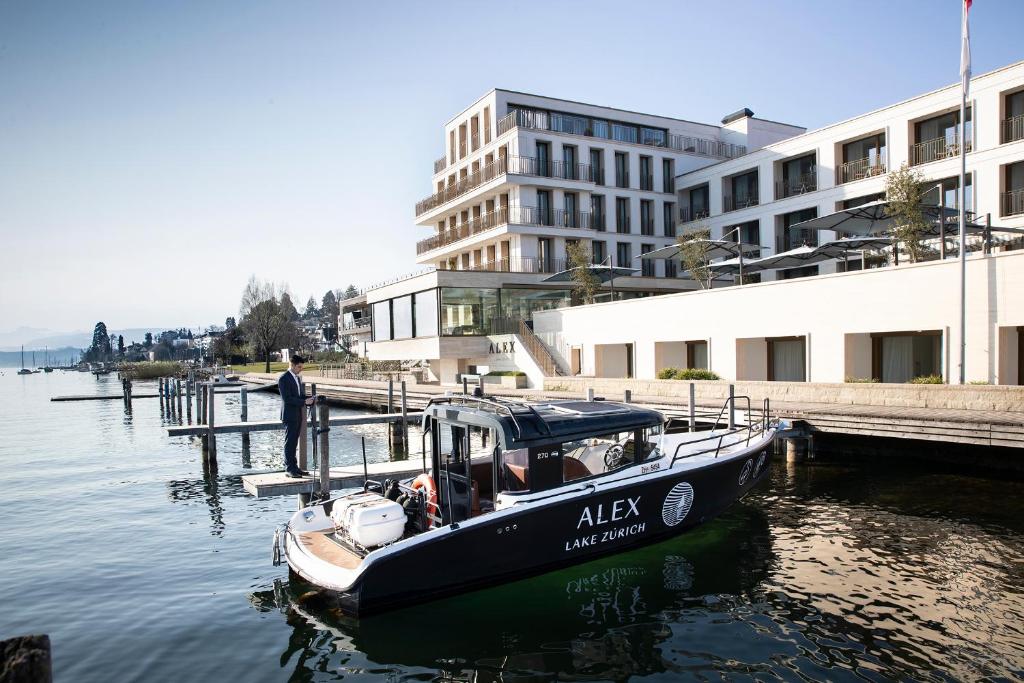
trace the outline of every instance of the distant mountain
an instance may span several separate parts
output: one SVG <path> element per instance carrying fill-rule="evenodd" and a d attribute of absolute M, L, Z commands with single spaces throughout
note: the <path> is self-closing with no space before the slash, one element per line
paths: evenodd
<path fill-rule="evenodd" d="M 56 348 L 64 347 L 87 348 L 92 342 L 92 331 L 63 333 L 42 330 L 47 336 L 34 336 L 30 338 L 23 338 L 15 343 L 0 343 L 0 351 L 19 351 L 22 344 L 27 351 L 31 349 L 41 350 L 45 347 Z M 124 335 L 126 345 L 134 341 L 142 342 L 147 331 L 151 332 L 154 336 L 158 336 L 160 332 L 170 329 L 180 329 L 177 327 L 152 327 L 148 328 L 130 328 L 119 330 L 107 331 L 115 340 L 118 335 Z M 14 332 L 6 334 L 13 336 Z M 32 328 L 18 328 L 23 330 Z"/>
<path fill-rule="evenodd" d="M 35 363 L 33 364 L 33 352 L 26 348 L 25 355 L 25 366 L 33 369 L 44 365 L 48 356 L 50 364 L 56 366 L 65 365 L 71 362 L 77 362 L 80 358 L 80 349 L 76 348 L 67 347 L 63 348 L 52 348 L 45 352 L 41 350 L 35 352 Z M 21 356 L 20 351 L 0 351 L 0 368 L 21 368 Z"/>
<path fill-rule="evenodd" d="M 38 328 L 22 326 L 14 330 L 4 332 L 0 332 L 0 349 L 12 347 L 18 347 L 34 339 L 58 334 L 57 331 L 44 328 Z"/>

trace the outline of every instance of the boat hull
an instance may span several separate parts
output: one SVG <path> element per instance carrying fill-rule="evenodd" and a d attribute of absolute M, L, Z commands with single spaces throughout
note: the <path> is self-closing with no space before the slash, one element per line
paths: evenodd
<path fill-rule="evenodd" d="M 755 450 L 695 469 L 659 472 L 655 477 L 649 471 L 619 482 L 597 483 L 582 494 L 554 496 L 550 501 L 514 507 L 477 518 L 433 538 L 435 531 L 424 535 L 422 542 L 396 545 L 367 555 L 367 565 L 347 590 L 331 592 L 340 607 L 347 613 L 363 615 L 523 578 L 624 551 L 679 535 L 718 516 L 766 477 L 771 464 L 769 439 Z M 323 584 L 288 553 L 288 561 L 294 576 L 314 584 Z"/>

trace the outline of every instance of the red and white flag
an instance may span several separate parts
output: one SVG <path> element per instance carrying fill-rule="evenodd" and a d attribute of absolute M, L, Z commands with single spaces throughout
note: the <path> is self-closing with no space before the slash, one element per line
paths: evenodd
<path fill-rule="evenodd" d="M 969 82 L 971 75 L 970 39 L 968 18 L 969 10 L 972 4 L 972 0 L 963 0 L 962 21 L 962 37 L 961 70 L 962 87 L 965 97 L 969 90 Z"/>

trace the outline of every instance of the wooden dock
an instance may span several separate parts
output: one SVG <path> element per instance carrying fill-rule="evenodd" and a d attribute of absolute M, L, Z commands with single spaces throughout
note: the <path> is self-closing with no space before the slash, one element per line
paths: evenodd
<path fill-rule="evenodd" d="M 315 490 L 319 483 L 317 475 L 298 479 L 286 477 L 284 471 L 246 475 L 241 478 L 245 491 L 258 498 L 307 493 Z M 369 479 L 382 481 L 387 478 L 405 478 L 417 476 L 421 472 L 423 467 L 421 458 L 418 454 L 407 460 L 368 464 L 367 469 Z M 362 464 L 330 468 L 330 486 L 332 490 L 362 486 L 364 482 L 364 472 Z"/>

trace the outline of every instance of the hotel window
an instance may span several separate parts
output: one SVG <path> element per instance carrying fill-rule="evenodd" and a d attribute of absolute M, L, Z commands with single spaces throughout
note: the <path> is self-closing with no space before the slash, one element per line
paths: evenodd
<path fill-rule="evenodd" d="M 791 228 L 794 225 L 817 217 L 817 209 L 813 207 L 803 210 L 789 213 L 782 215 L 782 234 L 777 242 L 777 253 L 790 250 L 800 246 L 818 246 L 818 231 L 804 228 Z"/>
<path fill-rule="evenodd" d="M 638 143 L 638 131 L 636 127 L 617 123 L 611 123 L 611 138 L 617 141 L 631 143 Z"/>
<path fill-rule="evenodd" d="M 910 165 L 916 165 L 959 155 L 959 131 L 960 111 L 956 110 L 914 123 L 914 143 L 910 148 Z M 968 106 L 966 112 L 966 129 L 967 151 L 971 151 L 972 131 L 972 108 Z"/>
<path fill-rule="evenodd" d="M 484 124 L 484 144 L 489 143 L 491 139 L 491 127 L 490 106 L 484 108 L 483 112 Z"/>
<path fill-rule="evenodd" d="M 411 294 L 406 296 L 399 297 L 392 300 L 392 338 L 397 340 L 411 338 L 414 336 L 413 325 L 413 303 Z"/>
<path fill-rule="evenodd" d="M 663 235 L 666 237 L 676 237 L 675 214 L 675 204 L 672 202 L 663 202 Z"/>
<path fill-rule="evenodd" d="M 616 187 L 623 188 L 629 188 L 628 154 L 623 152 L 615 152 L 615 159 Z"/>
<path fill-rule="evenodd" d="M 1005 192 L 1002 193 L 1001 202 L 1001 216 L 1011 216 L 1024 214 L 1024 161 L 1005 165 L 1004 172 Z"/>
<path fill-rule="evenodd" d="M 640 129 L 641 139 L 641 144 L 663 147 L 667 146 L 667 133 L 665 130 L 649 128 L 644 127 Z"/>
<path fill-rule="evenodd" d="M 701 340 L 699 341 L 686 341 L 687 369 L 709 369 L 708 360 L 708 345 L 706 341 Z"/>
<path fill-rule="evenodd" d="M 793 159 L 781 163 L 782 179 L 776 183 L 775 199 L 781 199 L 806 193 L 817 189 L 816 155 L 812 153 Z"/>
<path fill-rule="evenodd" d="M 564 213 L 560 224 L 565 227 L 574 228 L 581 227 L 578 222 L 578 196 L 576 193 L 566 192 L 563 196 Z"/>
<path fill-rule="evenodd" d="M 769 381 L 794 381 L 801 382 L 806 381 L 806 359 L 805 336 L 793 337 L 767 338 L 767 359 L 768 363 L 767 376 Z"/>
<path fill-rule="evenodd" d="M 732 177 L 726 180 L 728 192 L 723 198 L 723 211 L 731 211 L 757 205 L 759 201 L 758 180 L 759 175 L 757 169 Z"/>
<path fill-rule="evenodd" d="M 592 181 L 598 185 L 605 185 L 604 172 L 604 166 L 603 162 L 604 156 L 603 150 L 598 148 L 589 148 Z"/>
<path fill-rule="evenodd" d="M 678 263 L 676 258 L 668 258 L 664 260 L 665 266 L 665 277 L 674 278 L 678 276 Z"/>
<path fill-rule="evenodd" d="M 670 159 L 662 159 L 662 173 L 663 187 L 662 191 L 665 193 L 675 193 L 675 188 L 674 165 L 674 160 Z"/>
<path fill-rule="evenodd" d="M 649 191 L 653 191 L 653 159 L 649 156 L 639 156 L 639 170 L 640 174 L 639 183 L 639 189 Z"/>
<path fill-rule="evenodd" d="M 931 187 L 923 194 L 922 204 L 926 206 L 937 206 L 940 199 L 939 192 L 941 184 L 941 202 L 944 207 L 959 209 L 959 176 L 953 176 L 937 181 L 926 181 L 926 185 Z M 966 177 L 966 204 L 965 209 L 970 213 L 973 209 L 973 192 L 972 173 L 968 173 Z M 956 230 L 955 225 L 952 230 Z"/>
<path fill-rule="evenodd" d="M 932 331 L 880 333 L 872 334 L 872 377 L 884 383 L 906 383 L 917 377 L 936 375 L 941 376 L 941 332 L 937 330 Z"/>
<path fill-rule="evenodd" d="M 647 258 L 641 258 L 641 275 L 647 277 L 655 277 L 655 264 L 653 259 Z M 655 249 L 654 244 L 641 244 L 641 254 L 649 253 Z"/>
<path fill-rule="evenodd" d="M 391 321 L 390 300 L 373 303 L 372 309 L 372 332 L 374 341 L 383 341 L 391 339 Z"/>
<path fill-rule="evenodd" d="M 537 153 L 537 162 L 536 175 L 544 177 L 551 177 L 550 143 L 537 141 L 536 145 Z"/>
<path fill-rule="evenodd" d="M 842 145 L 842 157 L 843 163 L 837 169 L 836 183 L 841 184 L 858 180 L 886 172 L 886 137 L 884 132 L 853 141 Z"/>
<path fill-rule="evenodd" d="M 629 198 L 616 197 L 616 232 L 623 234 L 627 234 L 631 232 L 630 227 L 630 211 Z"/>
<path fill-rule="evenodd" d="M 752 220 L 729 228 L 738 231 L 727 238 L 733 240 L 737 239 L 745 245 L 760 246 L 760 228 L 758 220 Z M 744 253 L 750 258 L 756 258 L 760 256 L 760 250 L 756 251 L 745 251 Z"/>
<path fill-rule="evenodd" d="M 627 242 L 618 242 L 616 245 L 616 267 L 632 267 L 631 244 Z"/>
<path fill-rule="evenodd" d="M 538 272 L 543 273 L 550 273 L 554 272 L 553 246 L 553 239 L 542 237 L 538 239 Z"/>
<path fill-rule="evenodd" d="M 689 207 L 683 207 L 681 210 L 681 217 L 684 222 L 699 220 L 709 217 L 709 186 L 706 184 L 699 187 L 693 188 L 686 193 L 689 199 Z"/>
<path fill-rule="evenodd" d="M 606 231 L 605 206 L 605 197 L 602 195 L 591 195 L 591 212 L 592 228 L 597 231 Z"/>
<path fill-rule="evenodd" d="M 497 289 L 472 288 L 442 288 L 441 293 L 441 332 L 443 336 L 483 335 L 490 333 L 490 323 L 499 313 L 499 297 Z"/>
<path fill-rule="evenodd" d="M 641 235 L 654 235 L 653 200 L 640 200 L 640 207 Z"/>
<path fill-rule="evenodd" d="M 606 246 L 606 242 L 598 240 L 594 240 L 591 244 L 592 258 L 592 263 L 597 264 L 602 264 L 607 259 Z"/>
<path fill-rule="evenodd" d="M 1004 118 L 1002 122 L 1002 128 L 1001 143 L 1008 143 L 1024 139 L 1024 90 L 1013 93 L 1007 94 L 1004 101 Z"/>
<path fill-rule="evenodd" d="M 541 225 L 552 225 L 551 197 L 551 192 L 548 190 L 537 190 L 537 214 L 535 222 Z"/>
<path fill-rule="evenodd" d="M 563 166 L 562 173 L 557 175 L 563 178 L 573 180 L 579 179 L 578 168 L 577 149 L 575 146 L 563 145 L 562 149 L 563 155 Z"/>

